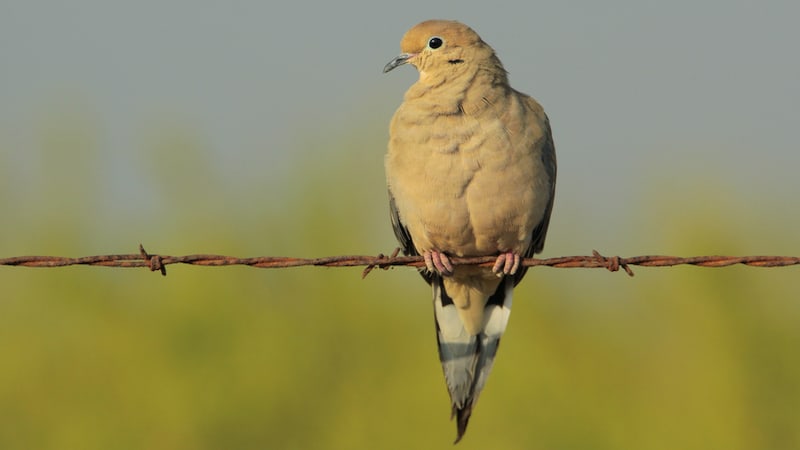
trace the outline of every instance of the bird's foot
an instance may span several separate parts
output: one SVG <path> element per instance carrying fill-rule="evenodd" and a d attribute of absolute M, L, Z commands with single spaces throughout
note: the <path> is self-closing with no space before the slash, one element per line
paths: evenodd
<path fill-rule="evenodd" d="M 423 255 L 427 270 L 433 273 L 438 273 L 443 276 L 448 276 L 453 274 L 453 267 L 449 259 L 445 253 L 436 251 L 425 251 Z"/>
<path fill-rule="evenodd" d="M 516 273 L 520 265 L 521 257 L 517 254 L 510 252 L 499 254 L 492 269 L 493 272 L 499 276 L 506 275 L 512 275 Z"/>

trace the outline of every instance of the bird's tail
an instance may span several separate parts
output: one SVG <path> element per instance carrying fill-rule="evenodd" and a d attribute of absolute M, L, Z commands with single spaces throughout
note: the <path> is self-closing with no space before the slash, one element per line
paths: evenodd
<path fill-rule="evenodd" d="M 506 277 L 500 282 L 495 291 L 488 299 L 485 306 L 482 326 L 477 334 L 472 334 L 467 331 L 458 312 L 457 307 L 445 289 L 442 278 L 437 276 L 432 280 L 435 316 L 439 354 L 452 404 L 452 416 L 456 417 L 457 425 L 457 434 L 456 443 L 463 437 L 473 408 L 492 368 L 499 342 L 508 322 L 512 301 L 512 294 L 514 283 L 513 277 Z"/>

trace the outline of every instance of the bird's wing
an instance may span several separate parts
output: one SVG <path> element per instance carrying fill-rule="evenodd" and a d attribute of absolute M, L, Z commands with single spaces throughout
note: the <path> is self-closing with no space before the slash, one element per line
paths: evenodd
<path fill-rule="evenodd" d="M 545 140 L 542 145 L 541 158 L 547 174 L 550 178 L 550 186 L 549 197 L 542 220 L 532 231 L 530 244 L 523 255 L 525 258 L 529 258 L 542 251 L 549 224 L 554 202 L 557 171 L 555 148 L 549 121 L 546 115 L 544 116 L 545 134 Z M 527 271 L 527 267 L 521 267 L 519 271 L 514 275 L 514 282 L 515 286 L 521 281 Z"/>
<path fill-rule="evenodd" d="M 419 254 L 415 247 L 411 236 L 406 226 L 402 222 L 393 196 L 391 190 L 388 191 L 389 198 L 390 218 L 394 233 L 399 243 L 404 254 L 408 256 L 419 256 Z M 430 284 L 433 279 L 433 275 L 425 270 L 420 270 L 421 276 Z"/>

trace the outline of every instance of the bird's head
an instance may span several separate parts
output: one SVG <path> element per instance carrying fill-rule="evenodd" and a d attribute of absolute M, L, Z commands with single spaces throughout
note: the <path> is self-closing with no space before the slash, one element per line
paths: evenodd
<path fill-rule="evenodd" d="M 461 73 L 470 67 L 476 68 L 489 63 L 493 65 L 499 64 L 492 49 L 482 41 L 478 34 L 469 27 L 457 21 L 439 20 L 429 20 L 418 24 L 407 31 L 401 41 L 401 54 L 396 57 L 386 64 L 383 70 L 385 73 L 407 63 L 415 66 L 420 73 L 421 79 L 430 76 L 437 78 L 451 74 Z"/>

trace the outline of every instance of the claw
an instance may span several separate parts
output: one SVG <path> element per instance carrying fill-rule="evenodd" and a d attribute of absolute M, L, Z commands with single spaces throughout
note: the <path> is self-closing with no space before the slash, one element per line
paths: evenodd
<path fill-rule="evenodd" d="M 512 275 L 516 273 L 520 265 L 521 259 L 519 255 L 511 252 L 507 252 L 499 255 L 491 271 L 499 275 Z"/>
<path fill-rule="evenodd" d="M 423 255 L 427 270 L 431 272 L 436 272 L 444 276 L 453 275 L 453 267 L 448 257 L 443 252 L 433 251 L 425 251 Z"/>

